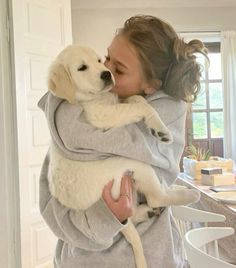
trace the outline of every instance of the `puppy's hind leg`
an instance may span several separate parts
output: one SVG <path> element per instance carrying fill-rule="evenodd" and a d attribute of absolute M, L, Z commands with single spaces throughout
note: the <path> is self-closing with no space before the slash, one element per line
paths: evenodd
<path fill-rule="evenodd" d="M 136 268 L 147 268 L 147 265 L 143 250 L 142 244 L 141 241 L 139 234 L 130 219 L 128 219 L 128 223 L 126 227 L 121 231 L 125 237 L 127 241 L 131 244 L 133 250 L 136 266 Z"/>
<path fill-rule="evenodd" d="M 145 221 L 149 219 L 148 213 L 151 212 L 152 208 L 151 208 L 145 204 L 140 204 L 142 205 L 139 205 L 135 208 L 135 212 L 133 216 L 131 218 L 132 222 L 137 223 L 139 223 Z"/>
<path fill-rule="evenodd" d="M 200 192 L 194 189 L 167 189 L 164 197 L 160 201 L 161 206 L 180 205 L 186 205 L 197 202 L 200 198 Z"/>
<path fill-rule="evenodd" d="M 147 202 L 147 205 L 151 208 L 155 208 L 160 207 L 162 206 L 161 201 L 165 196 L 166 191 L 161 184 L 152 167 L 148 165 L 139 163 L 139 164 L 136 168 L 134 174 L 134 181 L 135 181 L 134 185 L 136 190 L 144 194 L 146 198 Z"/>
<path fill-rule="evenodd" d="M 198 201 L 200 196 L 199 192 L 193 189 L 170 189 L 163 186 L 160 182 L 153 169 L 149 166 L 145 164 L 144 165 L 140 165 L 136 167 L 134 174 L 135 183 L 135 187 L 138 191 L 143 192 L 146 198 L 148 206 L 152 208 L 163 207 L 174 205 L 184 205 L 196 202 Z"/>

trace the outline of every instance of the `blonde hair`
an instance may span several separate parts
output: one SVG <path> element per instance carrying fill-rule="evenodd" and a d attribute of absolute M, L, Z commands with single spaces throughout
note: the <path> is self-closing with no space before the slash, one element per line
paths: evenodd
<path fill-rule="evenodd" d="M 167 23 L 155 17 L 147 15 L 139 15 L 130 18 L 125 21 L 123 28 L 118 30 L 117 34 L 125 37 L 134 47 L 138 53 L 145 77 L 147 81 L 152 83 L 154 87 L 162 82 L 162 86 L 161 89 L 167 94 L 179 100 L 180 99 L 188 102 L 192 102 L 195 100 L 200 88 L 201 66 L 196 60 L 194 53 L 202 53 L 207 59 L 207 50 L 204 45 L 200 40 L 193 40 L 186 44 L 181 37 L 180 39 L 174 29 Z"/>

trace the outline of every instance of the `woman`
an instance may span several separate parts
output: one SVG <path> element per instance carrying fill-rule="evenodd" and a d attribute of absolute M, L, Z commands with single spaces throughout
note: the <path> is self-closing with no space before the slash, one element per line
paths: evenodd
<path fill-rule="evenodd" d="M 149 16 L 135 16 L 126 21 L 123 28 L 119 30 L 108 49 L 105 65 L 110 69 L 115 78 L 116 84 L 112 90 L 122 98 L 141 93 L 157 111 L 172 133 L 175 141 L 170 145 L 159 144 L 147 130 L 142 122 L 104 132 L 96 129 L 86 123 L 81 108 L 77 106 L 70 106 L 49 94 L 45 95 L 40 101 L 39 106 L 44 110 L 51 125 L 54 132 L 54 143 L 68 156 L 73 158 L 75 154 L 78 160 L 90 160 L 101 159 L 112 154 L 128 157 L 148 163 L 152 165 L 163 184 L 172 184 L 178 175 L 179 169 L 179 163 L 184 147 L 184 136 L 186 109 L 185 102 L 193 102 L 199 90 L 200 68 L 193 53 L 198 52 L 206 55 L 206 49 L 200 41 L 194 40 L 187 44 L 181 40 L 171 26 L 155 17 Z M 121 194 L 119 200 L 113 200 L 111 196 L 112 181 L 105 186 L 102 198 L 86 211 L 73 211 L 64 207 L 49 194 L 47 176 L 49 159 L 47 155 L 44 162 L 40 179 L 40 210 L 46 222 L 55 234 L 59 238 L 54 261 L 55 267 L 75 268 L 112 268 L 135 267 L 132 250 L 127 242 L 119 232 L 124 228 L 128 217 L 132 216 L 132 171 L 124 173 L 121 186 Z M 164 209 L 158 214 L 154 211 L 150 211 L 147 216 L 147 220 L 136 225 L 141 237 L 145 254 L 149 268 L 163 267 L 168 268 L 181 268 L 186 266 L 183 258 L 182 245 L 178 232 L 169 214 L 168 209 Z M 63 120 L 59 120 L 59 115 L 63 114 Z M 140 197 L 140 204 L 146 200 Z"/>

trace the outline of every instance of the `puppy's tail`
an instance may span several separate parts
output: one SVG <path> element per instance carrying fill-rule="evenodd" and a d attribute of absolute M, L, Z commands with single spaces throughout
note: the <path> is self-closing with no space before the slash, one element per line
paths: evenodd
<path fill-rule="evenodd" d="M 125 237 L 127 241 L 131 244 L 133 251 L 135 259 L 136 264 L 136 268 L 147 268 L 147 265 L 140 237 L 138 232 L 134 225 L 130 219 L 128 219 L 128 222 L 126 227 L 121 231 Z"/>

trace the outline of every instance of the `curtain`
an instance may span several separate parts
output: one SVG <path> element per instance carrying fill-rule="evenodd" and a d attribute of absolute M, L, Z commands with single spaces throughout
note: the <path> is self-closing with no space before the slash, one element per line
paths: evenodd
<path fill-rule="evenodd" d="M 234 163 L 236 163 L 236 31 L 223 31 L 221 34 L 221 50 L 222 62 L 223 84 L 223 98 L 224 108 L 224 155 L 226 158 L 230 158 L 234 160 Z"/>

